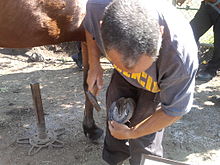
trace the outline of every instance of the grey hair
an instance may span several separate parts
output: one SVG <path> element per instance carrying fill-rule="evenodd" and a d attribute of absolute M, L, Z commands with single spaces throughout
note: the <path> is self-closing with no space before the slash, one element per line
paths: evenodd
<path fill-rule="evenodd" d="M 115 0 L 107 7 L 104 14 L 102 23 L 101 28 L 101 32 L 103 43 L 107 53 L 110 49 L 116 49 L 121 55 L 122 53 L 122 58 L 124 66 L 128 68 L 132 68 L 136 64 L 138 59 L 143 55 L 147 55 L 155 59 L 158 57 L 159 51 L 161 44 L 161 40 L 162 42 L 160 28 L 158 21 L 158 15 L 155 9 L 151 5 L 151 3 L 145 4 L 147 0 Z"/>

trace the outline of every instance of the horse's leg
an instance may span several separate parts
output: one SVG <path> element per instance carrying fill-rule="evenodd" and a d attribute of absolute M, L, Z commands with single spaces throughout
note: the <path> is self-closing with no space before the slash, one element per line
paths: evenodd
<path fill-rule="evenodd" d="M 103 130 L 97 127 L 94 120 L 93 115 L 93 106 L 89 100 L 86 94 L 85 95 L 85 108 L 84 112 L 83 127 L 84 133 L 86 137 L 88 137 L 93 141 L 95 141 L 101 137 L 103 133 Z M 83 83 L 84 93 L 88 88 L 88 86 L 86 81 L 87 79 L 89 67 L 88 58 L 88 51 L 87 47 L 86 42 L 81 42 L 82 53 L 83 65 Z"/>

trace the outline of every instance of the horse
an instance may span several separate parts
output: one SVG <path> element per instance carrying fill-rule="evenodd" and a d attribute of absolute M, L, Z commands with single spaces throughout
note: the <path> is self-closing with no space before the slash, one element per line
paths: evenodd
<path fill-rule="evenodd" d="M 88 54 L 86 42 L 85 31 L 82 25 L 83 19 L 86 13 L 86 5 L 88 0 L 21 0 L 0 0 L 0 47 L 9 48 L 26 48 L 45 45 L 57 44 L 65 42 L 74 41 L 81 41 L 82 45 L 83 69 L 83 85 L 84 91 L 87 91 L 88 86 L 86 82 L 87 77 L 89 68 L 88 59 Z M 103 130 L 98 127 L 95 123 L 93 116 L 93 106 L 86 95 L 85 103 L 85 107 L 83 121 L 82 125 L 85 136 L 94 141 L 98 140 L 103 134 Z"/>

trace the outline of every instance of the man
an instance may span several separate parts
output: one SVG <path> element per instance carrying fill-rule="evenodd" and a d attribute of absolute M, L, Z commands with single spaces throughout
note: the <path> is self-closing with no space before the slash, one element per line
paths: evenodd
<path fill-rule="evenodd" d="M 194 33 L 195 39 L 198 43 L 199 38 L 213 26 L 214 38 L 214 50 L 212 59 L 208 62 L 207 66 L 205 69 L 198 73 L 197 78 L 198 80 L 205 81 L 205 82 L 210 80 L 214 77 L 216 76 L 217 72 L 220 68 L 220 46 L 219 48 L 220 42 L 220 1 L 218 5 L 216 5 L 216 10 L 212 5 L 211 7 L 210 3 L 214 4 L 217 0 L 204 0 L 203 2 L 202 0 L 200 7 L 198 11 L 190 23 Z M 181 5 L 187 0 L 177 0 L 177 5 Z"/>
<path fill-rule="evenodd" d="M 103 19 L 101 13 L 95 14 L 98 11 L 104 11 L 105 5 L 96 3 L 101 0 L 98 0 L 94 3 L 87 4 L 87 14 L 84 24 L 86 30 L 88 49 L 89 47 L 90 69 L 87 82 L 89 86 L 89 90 L 94 93 L 102 87 L 102 70 L 99 61 L 99 55 L 100 51 L 105 54 L 112 63 L 115 68 L 106 95 L 107 111 L 113 102 L 123 97 L 127 98 L 131 98 L 135 101 L 136 105 L 133 115 L 129 122 L 125 124 L 120 124 L 114 121 L 107 121 L 106 133 L 103 151 L 103 159 L 110 164 L 118 164 L 129 158 L 130 164 L 135 165 L 140 164 L 141 156 L 142 153 L 163 156 L 162 141 L 164 128 L 172 124 L 190 111 L 193 100 L 195 77 L 198 65 L 197 56 L 197 47 L 190 27 L 186 20 L 171 6 L 167 4 L 162 0 L 155 1 L 145 0 L 115 0 L 107 7 Z M 101 30 L 99 23 L 102 19 Z M 100 31 L 103 38 L 100 38 Z"/>

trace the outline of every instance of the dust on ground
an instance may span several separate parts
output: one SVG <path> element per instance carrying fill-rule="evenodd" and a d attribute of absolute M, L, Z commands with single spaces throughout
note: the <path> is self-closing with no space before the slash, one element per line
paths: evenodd
<path fill-rule="evenodd" d="M 95 144 L 91 143 L 84 135 L 82 127 L 82 123 L 84 110 L 84 94 L 82 85 L 83 81 L 83 73 L 77 67 L 70 56 L 77 52 L 74 43 L 45 47 L 38 47 L 30 49 L 6 49 L 0 48 L 0 165 L 106 165 L 101 158 L 103 143 Z M 220 104 L 216 97 L 220 97 L 220 74 L 211 81 L 207 83 L 201 83 L 197 82 L 193 109 L 180 120 L 166 129 L 163 145 L 164 147 L 164 157 L 171 159 L 196 165 L 218 165 L 220 161 Z M 43 149 L 38 153 L 32 156 L 27 155 L 30 145 L 17 144 L 16 140 L 21 137 L 30 136 L 36 132 L 36 120 L 34 114 L 32 97 L 29 85 L 34 82 L 40 82 L 42 99 L 45 114 L 46 126 L 48 130 L 53 130 L 61 128 L 65 128 L 65 134 L 58 138 L 64 142 L 64 148 L 51 148 Z M 102 64 L 105 69 L 104 75 L 105 85 L 102 91 L 98 97 L 98 100 L 102 108 L 101 112 L 94 112 L 95 121 L 100 128 L 105 129 L 105 92 L 109 82 L 112 71 L 111 65 L 103 57 Z M 34 53 L 41 54 L 44 58 L 44 62 L 28 62 L 29 57 Z"/>

